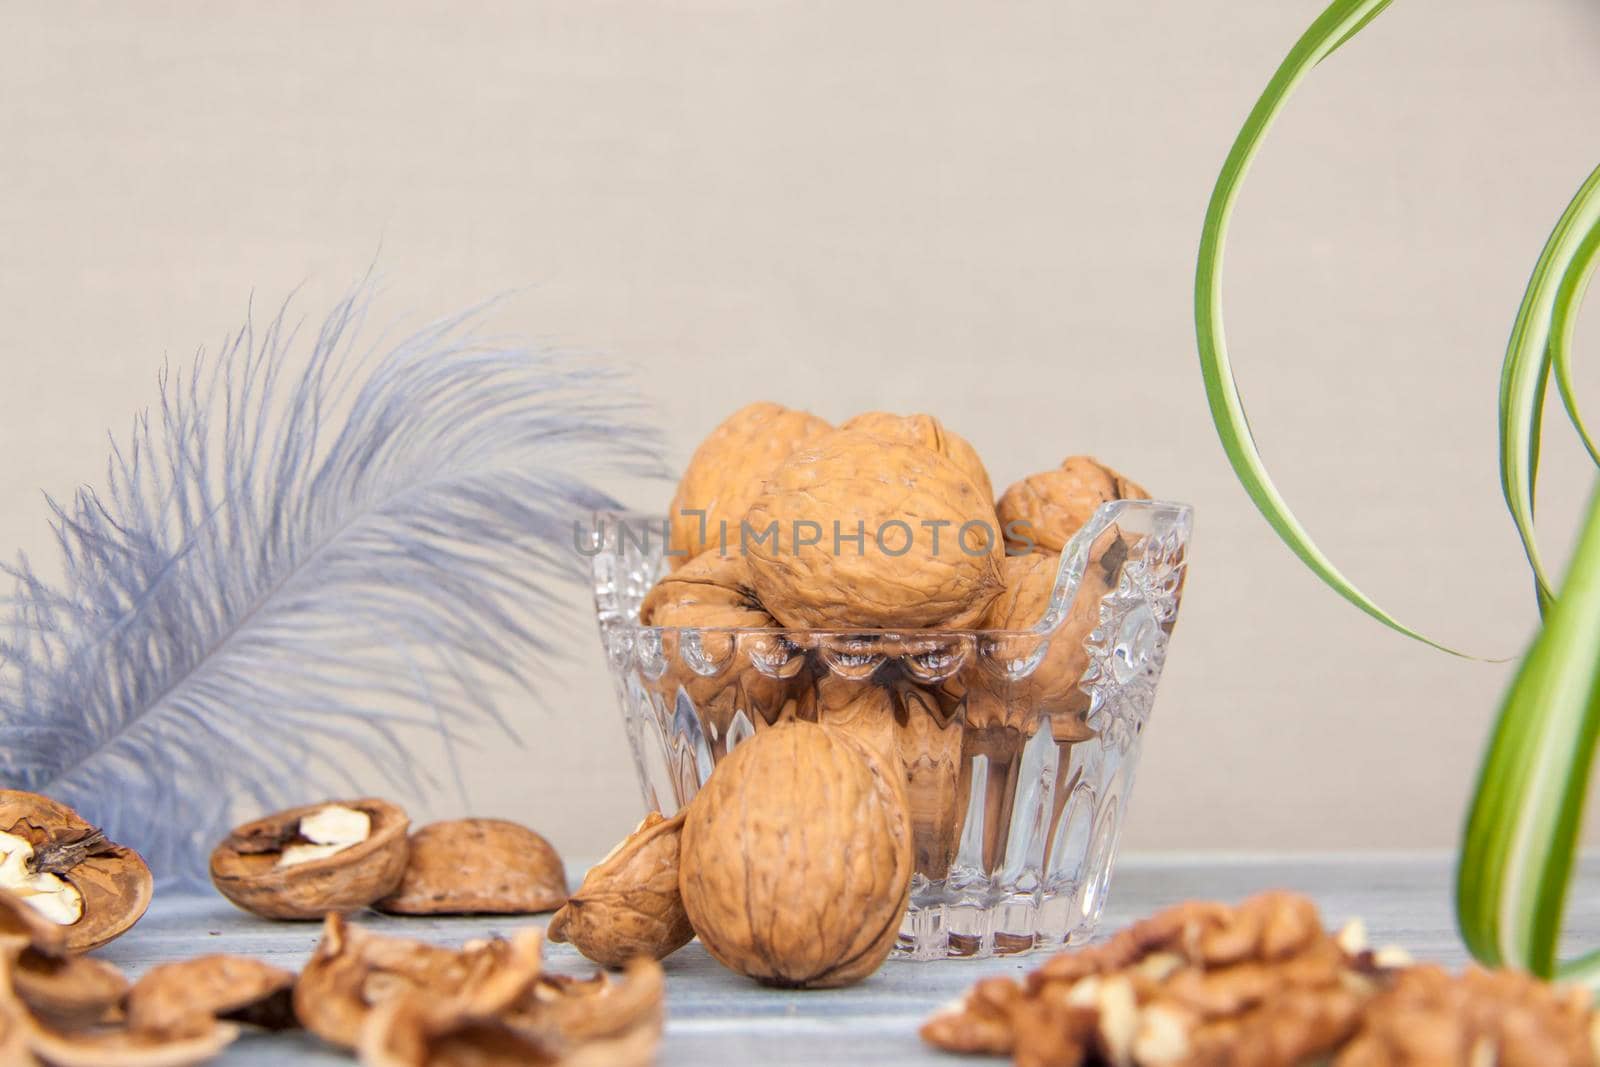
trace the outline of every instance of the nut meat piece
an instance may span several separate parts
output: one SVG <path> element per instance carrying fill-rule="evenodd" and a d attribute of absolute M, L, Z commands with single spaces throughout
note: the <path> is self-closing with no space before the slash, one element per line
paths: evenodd
<path fill-rule="evenodd" d="M 966 439 L 948 429 L 934 416 L 923 414 L 901 416 L 885 412 L 875 411 L 856 415 L 841 425 L 839 429 L 861 431 L 878 437 L 920 445 L 946 457 L 966 474 L 985 499 L 994 499 L 994 493 L 989 475 L 978 453 Z"/>
<path fill-rule="evenodd" d="M 828 434 L 833 429 L 824 419 L 768 401 L 748 405 L 727 418 L 701 443 L 688 464 L 671 505 L 670 516 L 672 567 L 680 567 L 706 550 L 721 547 L 723 526 L 726 522 L 727 543 L 734 554 L 738 554 L 740 523 L 768 477 L 797 447 Z M 683 514 L 690 510 L 705 512 L 703 520 L 698 516 Z"/>
<path fill-rule="evenodd" d="M 912 869 L 911 828 L 901 776 L 864 745 L 829 727 L 798 721 L 765 730 L 742 742 L 717 766 L 690 806 L 682 837 L 680 886 L 687 915 L 708 952 L 727 967 L 763 983 L 783 987 L 835 987 L 854 983 L 876 971 L 893 945 L 908 902 Z"/>
<path fill-rule="evenodd" d="M 254 959 L 215 954 L 156 966 L 139 978 L 127 996 L 126 1009 L 128 1024 L 137 1030 L 178 1034 L 206 1029 L 215 1018 L 274 1030 L 286 1029 L 297 1025 L 292 1008 L 292 990 L 296 980 L 295 974 Z"/>
<path fill-rule="evenodd" d="M 1595 1067 L 1595 1021 L 1586 991 L 1552 986 L 1523 973 L 1472 969 L 1457 978 L 1434 966 L 1417 966 L 1400 973 L 1392 987 L 1375 998 L 1365 1012 L 1360 1031 L 1334 1060 L 1334 1067 L 1479 1067 L 1484 1064 L 1535 1065 L 1542 1067 Z"/>
<path fill-rule="evenodd" d="M 396 891 L 376 903 L 379 910 L 400 914 L 530 914 L 558 909 L 567 899 L 567 877 L 559 854 L 542 836 L 514 822 L 482 817 L 432 823 L 411 834 L 405 873 Z"/>
<path fill-rule="evenodd" d="M 143 915 L 151 900 L 153 883 L 149 868 L 135 851 L 113 843 L 69 807 L 37 794 L 0 789 L 0 888 L 13 892 L 64 928 L 66 951 L 83 952 L 105 944 L 125 932 Z"/>
<path fill-rule="evenodd" d="M 319 919 L 328 913 L 362 909 L 393 892 L 404 876 L 408 855 L 407 818 L 401 807 L 375 797 L 310 805 L 279 812 L 237 827 L 211 854 L 210 876 L 217 889 L 238 907 L 264 917 L 278 919 Z M 310 840 L 304 831 L 306 819 L 315 820 L 330 808 L 348 809 L 367 815 L 371 829 L 365 838 L 354 843 L 332 842 L 333 852 L 310 852 L 310 858 L 295 860 L 294 848 L 326 849 L 331 844 Z"/>
<path fill-rule="evenodd" d="M 685 813 L 666 820 L 659 812 L 652 812 L 629 837 L 589 871 L 580 887 L 551 921 L 546 931 L 550 941 L 573 944 L 587 959 L 615 969 L 637 958 L 663 959 L 695 937 L 679 892 L 679 849 Z"/>
<path fill-rule="evenodd" d="M 1289 894 L 1268 892 L 1236 907 L 1203 903 L 1183 904 L 1126 928 L 1101 945 L 1056 956 L 1021 983 L 999 978 L 980 983 L 960 1004 L 930 1019 L 921 1031 L 926 1041 L 948 1050 L 1011 1054 L 1018 1065 L 1104 1063 L 1127 1067 L 1291 1067 L 1332 1053 L 1355 1033 L 1364 1006 L 1379 988 L 1384 974 L 1367 952 L 1350 952 L 1324 930 L 1312 902 Z"/>
<path fill-rule="evenodd" d="M 1087 522 L 1102 503 L 1124 499 L 1149 499 L 1144 488 L 1089 456 L 1073 456 L 1066 458 L 1058 468 L 1032 475 L 1008 488 L 997 504 L 996 510 L 1011 551 L 1021 553 L 1042 550 L 1059 553 L 1076 532 Z"/>
<path fill-rule="evenodd" d="M 763 536 L 746 544 L 752 580 L 761 603 L 784 626 L 802 628 L 964 628 L 978 623 L 1003 588 L 998 566 L 1004 552 L 994 508 L 961 470 L 945 458 L 918 445 L 885 440 L 856 431 L 839 431 L 791 455 L 773 474 L 747 515 L 751 527 Z M 850 537 L 861 535 L 860 551 Z"/>

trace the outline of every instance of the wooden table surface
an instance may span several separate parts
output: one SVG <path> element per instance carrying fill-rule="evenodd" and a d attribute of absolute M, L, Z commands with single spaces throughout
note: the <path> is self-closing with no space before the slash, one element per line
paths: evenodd
<path fill-rule="evenodd" d="M 1043 961 L 1046 955 L 981 961 L 891 962 L 866 982 L 845 990 L 799 993 L 767 990 L 723 970 L 696 942 L 665 961 L 668 984 L 668 1023 L 658 1062 L 664 1067 L 761 1064 L 940 1064 L 946 1067 L 962 1062 L 924 1047 L 916 1034 L 920 1022 L 983 976 L 998 974 L 1020 975 Z M 1420 958 L 1458 966 L 1466 959 L 1452 919 L 1450 862 L 1446 856 L 1326 855 L 1287 857 L 1132 857 L 1120 866 L 1101 931 L 1107 933 L 1160 907 L 1191 898 L 1236 900 L 1266 887 L 1306 891 L 1318 901 L 1331 928 L 1354 916 L 1365 918 L 1375 944 L 1399 944 Z M 98 953 L 136 975 L 156 963 L 217 951 L 252 955 L 291 969 L 301 965 L 320 936 L 317 924 L 268 923 L 239 912 L 218 896 L 160 897 L 136 929 Z M 233 1065 L 350 1063 L 349 1059 L 302 1034 L 244 1036 L 218 1063 Z M 512 930 L 522 921 L 502 918 L 402 919 L 372 915 L 355 920 L 376 929 L 445 944 Z M 1600 939 L 1600 900 L 1594 892 L 1575 891 L 1569 921 L 1575 945 L 1592 948 Z M 567 945 L 548 945 L 547 958 L 553 970 L 587 974 L 588 965 Z"/>

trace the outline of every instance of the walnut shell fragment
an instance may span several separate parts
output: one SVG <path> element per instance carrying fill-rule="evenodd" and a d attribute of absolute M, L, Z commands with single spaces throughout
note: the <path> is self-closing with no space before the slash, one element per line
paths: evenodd
<path fill-rule="evenodd" d="M 118 968 L 104 961 L 68 953 L 65 928 L 45 918 L 21 898 L 0 889 L 0 942 L 16 950 L 11 977 L 16 995 L 36 1017 L 54 1026 L 82 1027 L 115 1017 L 130 984 Z"/>
<path fill-rule="evenodd" d="M 328 913 L 362 909 L 393 892 L 404 876 L 408 855 L 407 816 L 399 806 L 374 797 L 309 805 L 276 813 L 240 826 L 215 848 L 210 859 L 210 876 L 216 888 L 236 906 L 266 918 L 304 920 L 321 918 Z M 312 828 L 328 822 L 341 832 L 352 813 L 366 817 L 366 833 L 357 840 L 318 841 L 324 835 Z"/>
<path fill-rule="evenodd" d="M 606 967 L 619 968 L 637 958 L 663 959 L 691 941 L 695 936 L 679 892 L 679 851 L 685 812 L 669 819 L 653 811 L 632 834 L 587 873 L 581 886 L 553 918 L 546 931 L 551 942 L 570 943 L 587 958 Z"/>
<path fill-rule="evenodd" d="M 882 628 L 967 627 L 979 621 L 1003 588 L 998 566 L 1004 550 L 993 506 L 953 462 L 921 446 L 878 438 L 858 431 L 839 431 L 792 454 L 772 475 L 746 517 L 755 534 L 746 541 L 752 581 L 761 603 L 784 626 L 802 628 L 857 627 Z"/>
<path fill-rule="evenodd" d="M 110 842 L 102 833 L 67 806 L 35 793 L 0 789 L 0 888 L 18 895 L 65 930 L 65 950 L 77 953 L 99 947 L 121 935 L 142 917 L 152 898 L 153 880 L 144 860 L 133 850 Z"/>
<path fill-rule="evenodd" d="M 274 1031 L 297 1026 L 291 1003 L 296 974 L 254 959 L 220 954 L 214 954 L 156 966 L 140 977 L 127 996 L 125 1009 L 129 1025 L 135 1029 L 176 1034 L 204 1030 L 214 1018 L 247 1024 Z"/>
<path fill-rule="evenodd" d="M 1434 966 L 1417 966 L 1401 971 L 1391 987 L 1369 1003 L 1359 1032 L 1334 1059 L 1334 1067 L 1473 1067 L 1480 1064 L 1537 1065 L 1541 1067 L 1592 1067 L 1597 1061 L 1595 1019 L 1587 990 L 1553 986 L 1518 971 L 1470 969 L 1457 978 Z"/>
<path fill-rule="evenodd" d="M 59 1030 L 33 1012 L 20 996 L 14 980 L 23 943 L 14 938 L 0 942 L 0 1062 L 10 1067 L 187 1067 L 212 1059 L 237 1037 L 237 1028 L 216 1023 L 192 1033 L 173 1035 L 113 1027 L 84 1030 Z"/>
<path fill-rule="evenodd" d="M 502 819 L 470 818 L 437 822 L 420 828 L 409 837 L 409 858 L 397 890 L 377 902 L 378 910 L 399 914 L 527 914 L 550 911 L 560 907 L 567 899 L 567 878 L 561 858 L 547 840 L 527 827 Z"/>
<path fill-rule="evenodd" d="M 1364 1008 L 1386 978 L 1370 951 L 1351 951 L 1323 928 L 1313 903 L 1288 893 L 1265 893 L 1236 907 L 1204 903 L 1186 903 L 1134 924 L 1102 944 L 1056 956 L 1020 983 L 1004 978 L 981 981 L 958 1006 L 934 1016 L 922 1028 L 924 1040 L 948 1051 L 1012 1055 L 1017 1064 L 1105 1063 L 1143 1067 L 1209 1067 L 1228 1063 L 1249 1067 L 1295 1067 L 1333 1053 L 1356 1032 Z"/>
<path fill-rule="evenodd" d="M 764 983 L 781 987 L 838 987 L 862 980 L 878 968 L 894 944 L 909 898 L 912 863 L 911 828 L 901 776 L 866 746 L 829 727 L 798 720 L 757 733 L 719 763 L 690 806 L 682 837 L 680 889 L 690 921 L 709 953 L 728 968 Z"/>
<path fill-rule="evenodd" d="M 976 450 L 966 439 L 948 429 L 935 417 L 927 414 L 899 415 L 878 411 L 857 414 L 841 425 L 840 430 L 856 430 L 882 438 L 920 445 L 947 458 L 965 473 L 984 498 L 993 500 L 994 493 L 988 472 Z"/>
<path fill-rule="evenodd" d="M 831 433 L 831 425 L 819 417 L 770 402 L 757 402 L 740 409 L 718 425 L 698 447 L 685 470 L 673 500 L 670 515 L 672 567 L 680 567 L 709 548 L 720 549 L 724 541 L 738 551 L 740 523 L 768 477 L 798 446 Z M 691 511 L 704 512 L 703 516 L 685 513 Z"/>
<path fill-rule="evenodd" d="M 1124 499 L 1148 499 L 1149 495 L 1144 488 L 1089 456 L 1071 456 L 1055 469 L 1031 475 L 1008 488 L 997 504 L 996 509 L 1011 551 L 1021 553 L 1040 549 L 1059 553 L 1102 503 Z"/>

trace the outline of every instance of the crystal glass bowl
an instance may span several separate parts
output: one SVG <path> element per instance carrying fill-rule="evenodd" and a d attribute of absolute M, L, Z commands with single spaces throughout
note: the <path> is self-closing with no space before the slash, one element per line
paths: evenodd
<path fill-rule="evenodd" d="M 688 802 L 722 756 L 746 737 L 792 717 L 829 721 L 894 754 L 905 775 L 912 812 L 916 872 L 895 955 L 917 959 L 1014 954 L 1078 943 L 1090 937 L 1104 905 L 1139 752 L 1183 586 L 1193 512 L 1185 505 L 1155 501 L 1118 501 L 1103 505 L 1063 550 L 1048 608 L 1034 627 L 1026 631 L 705 629 L 649 628 L 638 623 L 639 602 L 665 570 L 661 519 L 635 515 L 597 515 L 589 539 L 599 625 L 646 804 L 669 814 Z"/>

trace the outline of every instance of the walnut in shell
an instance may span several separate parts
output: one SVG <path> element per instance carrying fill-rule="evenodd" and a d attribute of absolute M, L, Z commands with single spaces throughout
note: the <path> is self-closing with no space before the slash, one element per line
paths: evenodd
<path fill-rule="evenodd" d="M 728 727 L 741 710 L 750 721 L 774 718 L 804 667 L 804 657 L 784 634 L 759 635 L 716 632 L 721 629 L 773 628 L 779 624 L 762 606 L 753 591 L 747 560 L 738 556 L 724 556 L 714 551 L 703 554 L 658 582 L 641 602 L 640 621 L 647 626 L 670 628 L 662 635 L 663 671 L 647 683 L 671 703 L 686 694 L 705 724 L 717 757 L 725 751 Z"/>
<path fill-rule="evenodd" d="M 614 969 L 638 958 L 663 959 L 695 937 L 679 893 L 679 848 L 685 813 L 667 819 L 653 811 L 629 837 L 589 871 L 580 887 L 553 918 L 546 932 L 551 941 L 572 944 L 588 959 Z"/>
<path fill-rule="evenodd" d="M 784 626 L 804 628 L 855 627 L 878 628 L 967 627 L 980 620 L 1003 588 L 998 566 L 1004 552 L 994 508 L 964 473 L 949 460 L 921 446 L 878 438 L 858 431 L 839 431 L 791 455 L 773 474 L 749 511 L 748 522 L 757 535 L 746 541 L 752 581 L 760 602 Z"/>
<path fill-rule="evenodd" d="M 908 902 L 912 869 L 911 829 L 901 777 L 868 748 L 830 727 L 799 721 L 757 733 L 720 761 L 688 810 L 681 846 L 680 888 L 689 920 L 710 954 L 731 969 L 767 984 L 783 987 L 837 987 L 857 982 L 877 969 L 893 945 Z"/>
<path fill-rule="evenodd" d="M 558 909 L 567 899 L 567 879 L 561 858 L 547 840 L 530 829 L 510 821 L 483 817 L 435 822 L 411 834 L 406 870 L 396 891 L 377 902 L 378 910 L 399 914 L 530 914 Z"/>
<path fill-rule="evenodd" d="M 1149 499 L 1144 488 L 1089 456 L 1071 456 L 1055 469 L 1031 475 L 1009 487 L 998 502 L 996 510 L 1011 551 L 1021 553 L 1040 549 L 1059 553 L 1102 503 L 1124 499 Z"/>
<path fill-rule="evenodd" d="M 64 928 L 65 950 L 80 953 L 109 942 L 130 928 L 144 913 L 152 899 L 153 883 L 149 868 L 135 851 L 108 841 L 103 834 L 67 806 L 35 793 L 0 789 L 0 888 L 17 895 L 43 916 Z"/>
<path fill-rule="evenodd" d="M 741 520 L 773 471 L 799 446 L 829 433 L 832 427 L 821 418 L 771 402 L 757 402 L 740 409 L 718 426 L 698 447 L 686 469 L 673 500 L 669 517 L 671 534 L 672 565 L 677 568 L 709 548 L 720 548 L 725 540 L 737 552 Z M 703 512 L 703 517 L 685 513 L 690 511 Z"/>
<path fill-rule="evenodd" d="M 156 966 L 140 977 L 128 994 L 125 1007 L 129 1025 L 138 1030 L 177 1034 L 205 1029 L 216 1018 L 274 1030 L 288 1029 L 296 1025 L 291 998 L 296 974 L 255 959 L 221 954 L 213 954 Z"/>
<path fill-rule="evenodd" d="M 402 808 L 379 798 L 364 798 L 345 801 L 331 801 L 279 812 L 240 826 L 215 848 L 210 859 L 210 878 L 221 893 L 240 908 L 264 917 L 279 919 L 319 919 L 328 913 L 361 909 L 392 893 L 404 876 L 408 855 L 407 818 Z"/>
<path fill-rule="evenodd" d="M 948 429 L 935 417 L 927 414 L 899 415 L 878 411 L 857 414 L 839 427 L 843 430 L 857 430 L 882 438 L 920 445 L 947 458 L 965 473 L 985 499 L 993 499 L 994 493 L 988 472 L 977 452 L 966 439 Z"/>

